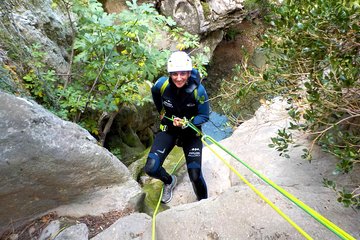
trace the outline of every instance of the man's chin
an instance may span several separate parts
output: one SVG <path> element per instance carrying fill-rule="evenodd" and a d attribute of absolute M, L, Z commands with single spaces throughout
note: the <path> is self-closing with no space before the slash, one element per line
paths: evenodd
<path fill-rule="evenodd" d="M 181 88 L 186 84 L 184 83 L 175 83 L 175 85 L 177 88 Z"/>

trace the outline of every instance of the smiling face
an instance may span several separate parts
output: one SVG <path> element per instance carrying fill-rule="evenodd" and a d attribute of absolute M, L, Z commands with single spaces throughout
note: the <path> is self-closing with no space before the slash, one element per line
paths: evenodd
<path fill-rule="evenodd" d="M 181 71 L 177 72 L 171 72 L 170 75 L 171 78 L 176 87 L 179 88 L 183 87 L 187 82 L 187 81 L 190 76 L 190 72 L 188 71 Z"/>

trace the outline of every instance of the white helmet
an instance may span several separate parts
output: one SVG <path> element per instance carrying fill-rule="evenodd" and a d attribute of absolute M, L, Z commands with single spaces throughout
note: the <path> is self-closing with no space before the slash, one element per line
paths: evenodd
<path fill-rule="evenodd" d="M 182 51 L 177 51 L 173 53 L 172 53 L 168 60 L 167 67 L 168 72 L 187 71 L 191 71 L 192 69 L 192 63 L 191 59 L 188 55 L 188 54 Z"/>

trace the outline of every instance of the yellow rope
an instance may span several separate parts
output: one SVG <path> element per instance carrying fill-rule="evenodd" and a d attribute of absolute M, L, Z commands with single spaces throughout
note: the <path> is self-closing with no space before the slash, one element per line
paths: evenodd
<path fill-rule="evenodd" d="M 264 176 L 260 174 L 238 158 L 217 142 L 212 138 L 203 134 L 197 127 L 190 122 L 184 119 L 184 124 L 190 127 L 201 136 L 202 134 L 202 142 L 217 156 L 235 173 L 250 187 L 264 200 L 278 212 L 282 216 L 292 225 L 303 235 L 308 239 L 312 239 L 307 237 L 308 235 L 300 228 L 294 223 L 284 214 L 274 205 L 253 186 L 244 178 L 227 162 L 220 156 L 209 146 L 204 139 L 208 139 L 213 143 L 240 162 L 259 177 L 268 184 L 274 188 L 298 206 L 313 217 L 317 221 L 322 224 L 342 239 L 347 240 L 356 240 L 356 239 L 333 223 L 305 204 L 289 193 Z M 167 118 L 172 121 L 174 119 Z"/>
<path fill-rule="evenodd" d="M 223 161 L 225 165 L 231 169 L 237 176 L 255 192 L 261 198 L 267 203 L 280 215 L 288 222 L 301 234 L 307 239 L 313 239 L 312 237 L 308 235 L 305 231 L 294 222 L 284 213 L 275 205 L 267 198 L 257 189 L 249 182 L 233 167 L 222 157 L 210 147 L 210 145 L 203 140 L 203 142 L 219 159 Z"/>
<path fill-rule="evenodd" d="M 202 140 L 205 141 L 204 138 L 208 139 L 216 145 L 218 146 L 224 151 L 233 157 L 240 162 L 265 182 L 274 188 L 281 193 L 295 204 L 298 206 L 310 215 L 316 220 L 320 223 L 322 224 L 342 239 L 347 240 L 356 240 L 356 239 L 333 223 L 321 215 L 310 207 L 305 204 L 285 190 L 270 180 L 253 169 L 245 163 L 239 159 L 232 153 L 230 152 L 210 137 L 204 136 Z"/>

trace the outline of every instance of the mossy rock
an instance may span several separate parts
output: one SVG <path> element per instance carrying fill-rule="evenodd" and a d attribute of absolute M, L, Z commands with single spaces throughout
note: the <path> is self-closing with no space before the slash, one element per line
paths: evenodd
<path fill-rule="evenodd" d="M 201 5 L 202 5 L 203 12 L 205 19 L 210 19 L 211 15 L 211 9 L 209 3 L 201 1 Z"/>
<path fill-rule="evenodd" d="M 144 212 L 151 215 L 153 214 L 159 201 L 160 196 L 163 184 L 160 180 L 155 179 L 151 179 L 149 182 L 144 184 L 143 189 L 146 195 L 144 202 Z M 164 163 L 164 168 L 170 173 L 179 173 L 180 167 L 185 161 L 185 160 L 182 148 L 175 147 L 170 153 Z M 160 205 L 158 212 L 166 210 L 166 206 Z"/>

